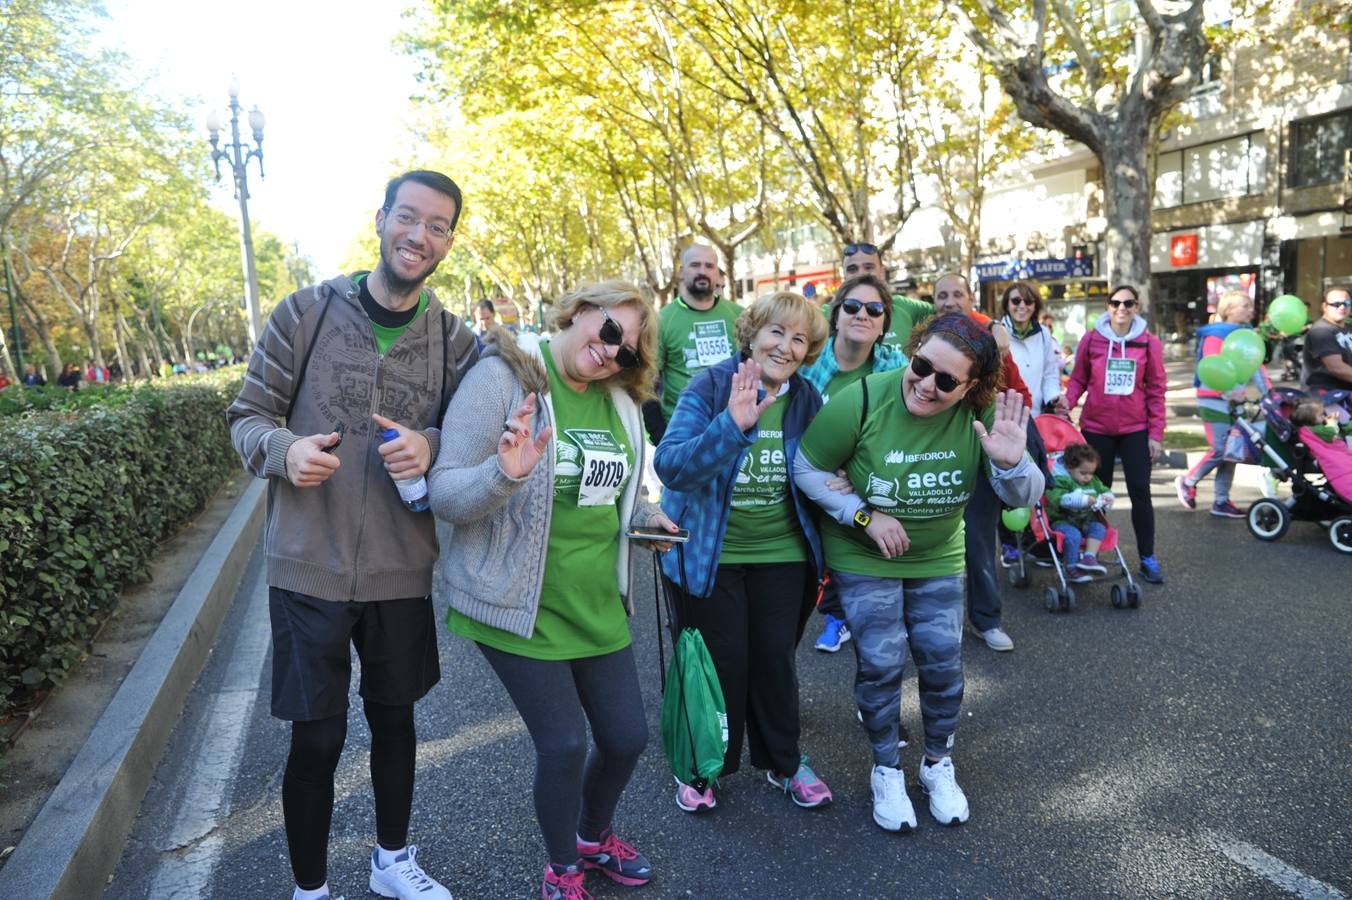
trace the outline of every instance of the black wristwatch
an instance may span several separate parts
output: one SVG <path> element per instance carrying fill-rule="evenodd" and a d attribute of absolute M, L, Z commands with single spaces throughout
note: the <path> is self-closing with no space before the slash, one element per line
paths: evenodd
<path fill-rule="evenodd" d="M 871 522 L 873 512 L 869 506 L 863 505 L 854 513 L 853 520 L 856 525 L 862 528 L 866 528 Z"/>

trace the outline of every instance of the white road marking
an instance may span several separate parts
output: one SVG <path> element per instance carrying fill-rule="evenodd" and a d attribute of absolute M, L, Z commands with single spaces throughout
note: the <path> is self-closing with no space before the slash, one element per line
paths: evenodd
<path fill-rule="evenodd" d="M 1313 877 L 1303 873 L 1279 859 L 1254 846 L 1218 833 L 1214 833 L 1210 835 L 1212 842 L 1224 855 L 1275 885 L 1304 900 L 1346 900 L 1346 895 L 1341 891 Z"/>
<path fill-rule="evenodd" d="M 210 896 L 211 879 L 220 857 L 224 839 L 217 830 L 230 814 L 230 788 L 238 773 L 249 718 L 261 686 L 261 675 L 270 642 L 267 584 L 261 570 L 251 589 L 243 621 L 221 688 L 209 699 L 210 707 L 198 730 L 200 737 L 192 752 L 189 781 L 179 801 L 173 823 L 159 848 L 165 852 L 149 892 L 150 900 L 197 900 Z"/>

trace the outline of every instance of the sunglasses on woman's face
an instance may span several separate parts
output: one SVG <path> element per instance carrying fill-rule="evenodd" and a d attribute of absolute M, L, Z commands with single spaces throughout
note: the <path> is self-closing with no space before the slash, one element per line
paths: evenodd
<path fill-rule="evenodd" d="M 910 367 L 919 379 L 923 379 L 933 375 L 937 389 L 944 393 L 951 393 L 965 382 L 948 373 L 937 371 L 931 362 L 922 356 L 916 355 L 910 360 Z"/>
<path fill-rule="evenodd" d="M 865 302 L 851 298 L 842 301 L 840 309 L 847 315 L 855 315 L 862 309 L 866 311 L 869 317 L 874 318 L 882 317 L 885 311 L 883 302 L 877 301 Z"/>
<path fill-rule="evenodd" d="M 631 369 L 640 365 L 640 359 L 636 350 L 623 343 L 623 328 L 611 318 L 604 307 L 597 307 L 603 317 L 603 321 L 597 334 L 603 343 L 618 348 L 614 359 L 621 369 Z"/>
<path fill-rule="evenodd" d="M 1137 299 L 1127 298 L 1125 299 L 1109 299 L 1106 304 L 1113 308 L 1124 307 L 1127 309 L 1131 309 L 1137 306 Z"/>
<path fill-rule="evenodd" d="M 1008 306 L 1014 306 L 1018 305 L 1025 306 L 1035 306 L 1035 301 L 1031 298 L 1016 294 L 1010 297 L 1008 301 Z"/>

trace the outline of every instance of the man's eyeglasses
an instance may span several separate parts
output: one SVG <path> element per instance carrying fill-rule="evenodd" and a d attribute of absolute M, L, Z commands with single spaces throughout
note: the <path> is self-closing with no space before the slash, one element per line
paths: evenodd
<path fill-rule="evenodd" d="M 451 229 L 443 224 L 422 219 L 406 210 L 400 210 L 391 212 L 387 206 L 384 211 L 393 218 L 396 223 L 405 228 L 412 228 L 422 222 L 427 232 L 439 241 L 447 240 L 452 233 Z"/>
<path fill-rule="evenodd" d="M 866 311 L 869 317 L 874 318 L 882 317 L 885 311 L 884 304 L 879 301 L 864 302 L 852 297 L 841 302 L 840 308 L 847 315 L 856 315 L 862 309 Z"/>
<path fill-rule="evenodd" d="M 1352 308 L 1352 300 L 1345 301 L 1326 301 L 1326 305 L 1332 308 Z"/>
<path fill-rule="evenodd" d="M 1109 299 L 1107 302 L 1108 306 L 1113 308 L 1124 307 L 1128 309 L 1131 309 L 1137 306 L 1138 302 L 1136 299 L 1128 298 L 1126 299 Z"/>
<path fill-rule="evenodd" d="M 1008 302 L 1008 306 L 1035 306 L 1037 302 L 1033 299 L 1019 294 L 1014 294 L 1009 297 Z"/>
<path fill-rule="evenodd" d="M 879 255 L 879 248 L 875 245 L 871 243 L 853 243 L 845 245 L 843 249 L 843 256 L 847 257 L 861 252 L 866 254 Z"/>
<path fill-rule="evenodd" d="M 916 355 L 910 360 L 910 367 L 919 379 L 923 379 L 933 374 L 936 386 L 942 393 L 951 393 L 965 382 L 948 373 L 937 371 L 931 362 L 922 356 Z"/>
<path fill-rule="evenodd" d="M 614 360 L 623 369 L 631 369 L 640 365 L 640 359 L 636 350 L 623 343 L 623 328 L 611 318 L 604 307 L 597 307 L 603 317 L 603 321 L 598 331 L 598 335 L 602 342 L 610 346 L 618 347 Z"/>

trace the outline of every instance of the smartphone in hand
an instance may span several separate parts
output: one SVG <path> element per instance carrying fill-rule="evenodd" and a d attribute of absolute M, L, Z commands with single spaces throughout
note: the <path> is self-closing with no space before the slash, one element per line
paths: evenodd
<path fill-rule="evenodd" d="M 660 527 L 632 526 L 626 530 L 626 536 L 633 540 L 656 541 L 664 541 L 672 543 L 684 543 L 689 541 L 689 529 L 679 528 L 675 534 L 671 533 Z"/>

